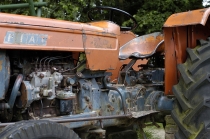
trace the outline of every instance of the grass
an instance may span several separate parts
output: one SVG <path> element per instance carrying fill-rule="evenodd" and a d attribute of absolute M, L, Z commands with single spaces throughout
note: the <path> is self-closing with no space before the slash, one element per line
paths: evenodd
<path fill-rule="evenodd" d="M 165 135 L 164 137 L 164 130 L 162 124 L 157 124 L 161 127 L 159 128 L 158 128 L 154 126 L 147 126 L 147 127 L 143 129 L 147 138 L 148 139 L 164 139 Z M 143 136 L 139 130 L 138 134 L 138 138 L 140 139 L 144 139 Z"/>

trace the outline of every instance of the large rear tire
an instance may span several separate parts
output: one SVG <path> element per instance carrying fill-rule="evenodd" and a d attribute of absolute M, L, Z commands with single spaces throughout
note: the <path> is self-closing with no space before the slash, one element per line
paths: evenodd
<path fill-rule="evenodd" d="M 19 122 L 14 125 L 10 125 L 3 129 L 3 130 L 0 134 L 0 138 L 3 139 L 79 139 L 78 135 L 72 130 L 60 124 L 44 120 L 40 120 L 38 121 L 23 121 Z"/>
<path fill-rule="evenodd" d="M 193 49 L 187 49 L 188 54 L 189 56 L 184 64 L 178 65 L 178 69 L 181 75 L 180 79 L 178 84 L 173 87 L 173 92 L 176 98 L 175 106 L 172 112 L 172 117 L 178 126 L 179 130 L 175 135 L 175 139 L 210 139 L 210 39 L 207 41 L 200 40 L 200 45 Z"/>

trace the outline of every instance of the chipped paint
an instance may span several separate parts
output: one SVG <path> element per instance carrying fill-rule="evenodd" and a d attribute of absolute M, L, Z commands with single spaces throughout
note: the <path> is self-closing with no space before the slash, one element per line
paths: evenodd
<path fill-rule="evenodd" d="M 95 47 L 96 48 L 106 48 L 104 49 L 108 48 L 112 48 L 111 45 L 107 39 L 94 38 L 94 40 L 93 44 Z"/>
<path fill-rule="evenodd" d="M 179 26 L 194 25 L 198 24 L 205 25 L 209 16 L 210 12 L 210 8 L 206 8 L 208 9 L 201 9 L 185 12 L 181 13 L 177 13 L 170 16 L 166 21 L 164 25 L 164 27 L 174 27 Z"/>
<path fill-rule="evenodd" d="M 0 60 L 0 71 L 2 71 L 3 60 Z"/>
<path fill-rule="evenodd" d="M 161 32 L 155 32 L 157 33 L 153 33 L 146 35 L 141 36 L 134 39 L 130 41 L 121 47 L 119 53 L 119 58 L 122 59 L 126 59 L 132 56 L 136 57 L 137 58 L 144 58 L 150 56 L 156 52 L 162 52 L 164 51 L 163 38 L 163 34 L 159 33 Z"/>

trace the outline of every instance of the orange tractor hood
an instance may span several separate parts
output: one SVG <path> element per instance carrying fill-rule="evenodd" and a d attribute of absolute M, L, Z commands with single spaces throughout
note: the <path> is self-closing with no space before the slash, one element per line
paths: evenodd
<path fill-rule="evenodd" d="M 44 18 L 43 18 L 28 16 L 19 15 L 3 13 L 0 13 L 0 25 L 3 24 L 18 26 L 35 26 L 51 28 L 69 29 L 70 30 L 79 31 L 83 30 L 93 32 L 99 32 L 103 33 L 104 32 L 113 34 L 118 35 L 120 34 L 119 28 L 117 27 L 113 27 L 113 22 L 103 21 L 88 23 L 84 23 L 67 21 Z M 115 26 L 117 26 L 116 24 Z"/>
<path fill-rule="evenodd" d="M 83 23 L 66 21 L 35 17 L 19 15 L 0 13 L 0 28 L 1 32 L 0 37 L 0 49 L 11 49 L 34 50 L 41 50 L 58 51 L 81 52 L 85 52 L 87 60 L 87 68 L 94 70 L 102 70 L 115 69 L 117 64 L 119 47 L 119 43 L 118 42 L 120 34 L 120 27 L 112 22 L 107 21 L 103 21 L 87 23 Z"/>

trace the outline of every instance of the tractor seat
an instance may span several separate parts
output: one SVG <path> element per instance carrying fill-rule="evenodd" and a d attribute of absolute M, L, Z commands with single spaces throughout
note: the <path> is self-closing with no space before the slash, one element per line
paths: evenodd
<path fill-rule="evenodd" d="M 160 32 L 156 32 L 154 33 L 137 37 L 127 43 L 120 48 L 119 55 L 119 59 L 124 60 L 129 58 L 133 58 L 140 59 L 147 58 L 153 55 L 154 53 L 159 52 L 163 52 L 164 50 L 164 45 L 163 34 L 160 33 Z"/>

